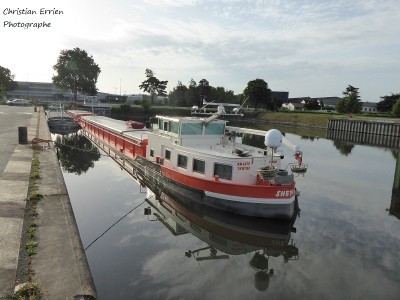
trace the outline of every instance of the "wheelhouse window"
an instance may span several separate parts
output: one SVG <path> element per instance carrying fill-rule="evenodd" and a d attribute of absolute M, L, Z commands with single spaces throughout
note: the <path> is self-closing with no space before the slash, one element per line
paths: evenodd
<path fill-rule="evenodd" d="M 169 122 L 168 121 L 164 121 L 163 124 L 163 130 L 165 131 L 169 131 Z"/>
<path fill-rule="evenodd" d="M 223 164 L 215 163 L 214 168 L 214 176 L 218 176 L 218 177 L 223 179 L 232 180 L 232 166 Z"/>
<path fill-rule="evenodd" d="M 187 156 L 186 156 L 179 154 L 178 155 L 178 166 L 183 168 L 187 168 Z"/>
<path fill-rule="evenodd" d="M 225 124 L 221 123 L 207 123 L 205 127 L 205 134 L 208 135 L 223 135 L 224 133 L 225 128 Z"/>
<path fill-rule="evenodd" d="M 166 149 L 165 152 L 165 158 L 166 160 L 170 160 L 171 156 L 171 151 Z"/>
<path fill-rule="evenodd" d="M 177 134 L 179 134 L 179 124 L 180 123 L 171 121 L 170 124 L 170 132 Z"/>
<path fill-rule="evenodd" d="M 202 135 L 203 127 L 202 123 L 183 123 L 182 126 L 181 131 L 181 135 Z"/>
<path fill-rule="evenodd" d="M 154 149 L 150 149 L 150 156 L 153 157 L 154 157 Z"/>
<path fill-rule="evenodd" d="M 193 159 L 193 171 L 199 173 L 204 174 L 205 172 L 205 161 L 196 159 Z"/>

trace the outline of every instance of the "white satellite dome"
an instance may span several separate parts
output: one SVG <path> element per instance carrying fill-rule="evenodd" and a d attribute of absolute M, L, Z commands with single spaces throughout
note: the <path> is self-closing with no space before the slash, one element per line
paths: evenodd
<path fill-rule="evenodd" d="M 267 147 L 273 148 L 277 148 L 281 146 L 282 144 L 282 135 L 280 131 L 276 129 L 272 129 L 268 131 L 267 132 L 265 136 L 265 140 L 264 142 Z"/>

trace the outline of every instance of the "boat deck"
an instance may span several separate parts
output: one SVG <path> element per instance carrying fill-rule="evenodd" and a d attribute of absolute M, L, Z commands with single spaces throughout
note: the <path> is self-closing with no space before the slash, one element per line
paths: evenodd
<path fill-rule="evenodd" d="M 147 139 L 147 135 L 148 129 L 134 129 L 128 126 L 125 121 L 117 120 L 106 117 L 100 116 L 85 116 L 85 119 L 90 122 L 98 125 L 104 128 L 108 129 L 121 135 L 126 137 L 131 138 L 142 141 Z"/>

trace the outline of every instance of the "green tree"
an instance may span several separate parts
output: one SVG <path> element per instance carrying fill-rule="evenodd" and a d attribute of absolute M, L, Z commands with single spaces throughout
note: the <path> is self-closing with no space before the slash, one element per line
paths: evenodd
<path fill-rule="evenodd" d="M 169 101 L 170 105 L 184 106 L 188 106 L 190 107 L 194 105 L 201 107 L 203 106 L 203 98 L 207 101 L 223 102 L 228 103 L 239 103 L 239 101 L 232 90 L 227 90 L 223 87 L 212 87 L 206 79 L 202 79 L 199 83 L 199 85 L 197 85 L 195 80 L 191 79 L 188 87 L 183 85 L 181 81 L 178 81 L 178 85 L 169 93 Z"/>
<path fill-rule="evenodd" d="M 187 106 L 187 98 L 189 89 L 184 85 L 179 80 L 177 86 L 173 88 L 173 89 L 169 94 L 169 99 L 170 105 L 175 106 Z"/>
<path fill-rule="evenodd" d="M 7 92 L 5 85 L 6 84 L 0 83 L 0 101 Z"/>
<path fill-rule="evenodd" d="M 250 103 L 254 105 L 255 110 L 257 110 L 258 106 L 261 105 L 268 109 L 274 110 L 275 108 L 274 104 L 272 101 L 271 95 L 271 91 L 268 87 L 268 84 L 262 79 L 254 79 L 256 80 L 249 81 L 246 88 L 245 87 L 244 94 L 246 98 L 247 96 L 250 102 Z"/>
<path fill-rule="evenodd" d="M 321 106 L 318 100 L 316 99 L 308 99 L 306 100 L 305 101 L 304 108 L 307 110 L 320 110 L 321 108 Z"/>
<path fill-rule="evenodd" d="M 206 79 L 201 79 L 198 84 L 197 88 L 198 90 L 200 95 L 199 106 L 200 108 L 203 104 L 203 100 L 210 101 L 215 100 L 213 99 L 212 98 L 211 91 L 211 87 Z"/>
<path fill-rule="evenodd" d="M 344 100 L 345 104 L 345 113 L 360 113 L 362 108 L 362 104 L 359 95 L 359 91 L 358 93 L 359 88 L 356 88 L 350 85 L 349 85 L 343 93 L 344 97 L 342 99 Z"/>
<path fill-rule="evenodd" d="M 212 99 L 219 103 L 221 102 L 224 103 L 231 103 L 235 101 L 234 92 L 231 90 L 225 90 L 225 88 L 223 87 L 212 87 L 211 89 Z"/>
<path fill-rule="evenodd" d="M 144 80 L 140 86 L 139 84 L 139 88 L 145 92 L 149 93 L 151 97 L 151 103 L 153 106 L 155 96 L 166 96 L 166 87 L 168 83 L 168 81 L 161 81 L 155 77 L 155 75 L 153 71 L 149 69 L 145 69 L 145 74 L 147 78 L 145 81 Z"/>
<path fill-rule="evenodd" d="M 389 96 L 386 95 L 386 96 L 379 97 L 384 100 L 377 103 L 377 110 L 381 112 L 391 112 L 393 107 L 396 102 L 396 101 L 400 100 L 400 94 L 395 94 L 391 93 L 393 94 Z"/>
<path fill-rule="evenodd" d="M 86 51 L 79 48 L 75 48 L 72 50 L 62 50 L 58 58 L 57 62 L 52 68 L 58 73 L 52 77 L 53 83 L 58 87 L 64 90 L 70 89 L 73 94 L 73 107 L 77 99 L 77 93 L 79 92 L 83 94 L 92 96 L 97 94 L 97 90 L 96 85 L 98 77 L 101 71 L 98 65 L 94 61 L 92 56 L 89 57 Z"/>
<path fill-rule="evenodd" d="M 3 68 L 5 67 L 0 66 L 0 97 L 4 95 L 8 91 L 10 91 L 16 89 L 18 85 L 17 84 L 14 80 L 14 76 L 15 77 L 8 68 Z"/>
<path fill-rule="evenodd" d="M 393 115 L 398 118 L 400 118 L 400 100 L 397 100 L 393 106 L 392 111 Z"/>
<path fill-rule="evenodd" d="M 187 94 L 187 101 L 189 106 L 198 105 L 199 101 L 199 94 L 196 81 L 192 78 L 189 82 L 189 84 Z M 201 104 L 199 107 L 200 107 L 203 105 Z"/>
<path fill-rule="evenodd" d="M 347 112 L 347 105 L 346 100 L 347 99 L 343 98 L 341 99 L 340 99 L 336 105 L 336 109 L 338 113 L 342 113 L 343 114 Z"/>

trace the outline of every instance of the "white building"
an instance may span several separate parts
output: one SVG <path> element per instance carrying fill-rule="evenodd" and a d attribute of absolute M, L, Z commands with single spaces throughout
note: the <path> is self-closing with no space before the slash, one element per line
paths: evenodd
<path fill-rule="evenodd" d="M 377 107 L 377 103 L 373 102 L 362 102 L 362 107 L 361 112 L 366 113 L 378 113 Z"/>
<path fill-rule="evenodd" d="M 285 108 L 289 110 L 290 111 L 299 111 L 304 110 L 304 104 L 302 103 L 296 103 L 288 102 L 290 103 L 286 103 L 282 104 L 282 108 Z"/>

